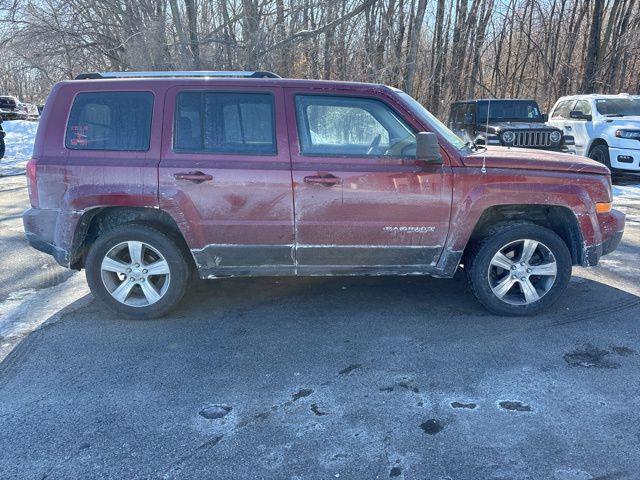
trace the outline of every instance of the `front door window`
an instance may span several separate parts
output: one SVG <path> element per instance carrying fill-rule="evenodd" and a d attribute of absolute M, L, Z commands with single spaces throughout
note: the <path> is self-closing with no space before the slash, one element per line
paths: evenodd
<path fill-rule="evenodd" d="M 415 134 L 388 106 L 377 100 L 361 98 L 349 98 L 306 95 L 296 97 L 296 106 L 299 123 L 299 130 L 301 154 L 312 156 L 369 156 L 373 157 L 388 156 L 407 156 L 415 154 Z"/>

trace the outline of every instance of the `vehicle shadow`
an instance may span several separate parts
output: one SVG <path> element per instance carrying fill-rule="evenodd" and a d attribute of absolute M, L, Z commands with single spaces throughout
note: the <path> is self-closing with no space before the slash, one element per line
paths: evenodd
<path fill-rule="evenodd" d="M 277 328 L 278 322 L 294 320 L 306 324 L 317 322 L 325 324 L 335 322 L 348 330 L 351 323 L 379 325 L 390 331 L 406 319 L 410 322 L 426 322 L 443 329 L 442 334 L 452 338 L 455 328 L 461 328 L 460 335 L 465 338 L 474 331 L 489 333 L 494 327 L 501 335 L 507 330 L 545 328 L 574 318 L 577 322 L 595 318 L 605 312 L 612 312 L 640 305 L 640 297 L 602 283 L 574 276 L 561 300 L 542 314 L 532 317 L 503 317 L 494 315 L 484 309 L 475 299 L 467 286 L 463 272 L 459 271 L 454 279 L 440 279 L 414 276 L 346 277 L 324 277 L 232 278 L 195 282 L 178 309 L 173 314 L 173 318 L 197 318 L 206 323 L 219 314 L 223 319 L 251 317 Z"/>

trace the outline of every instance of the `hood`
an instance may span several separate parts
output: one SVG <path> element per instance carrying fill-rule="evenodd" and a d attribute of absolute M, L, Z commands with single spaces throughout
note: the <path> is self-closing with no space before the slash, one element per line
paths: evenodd
<path fill-rule="evenodd" d="M 506 130 L 518 131 L 519 130 L 543 130 L 547 131 L 560 130 L 557 128 L 541 122 L 518 122 L 520 121 L 512 122 L 494 122 L 490 121 L 488 125 L 483 123 L 478 125 L 479 130 L 485 130 L 489 133 L 499 133 Z"/>
<path fill-rule="evenodd" d="M 600 163 L 585 157 L 542 150 L 489 146 L 486 151 L 486 168 L 518 169 L 586 173 L 608 175 L 609 171 L 607 167 Z M 464 166 L 475 167 L 481 167 L 483 163 L 484 151 L 477 151 L 463 158 Z"/>

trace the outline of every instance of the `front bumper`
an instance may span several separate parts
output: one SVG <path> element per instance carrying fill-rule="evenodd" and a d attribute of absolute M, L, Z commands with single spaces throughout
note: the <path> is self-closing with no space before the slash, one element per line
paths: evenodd
<path fill-rule="evenodd" d="M 619 148 L 613 147 L 609 147 L 610 164 L 612 168 L 620 170 L 636 171 L 640 171 L 640 149 Z"/>
<path fill-rule="evenodd" d="M 625 214 L 614 209 L 609 212 L 604 214 L 598 214 L 598 222 L 602 238 L 601 243 L 585 247 L 585 253 L 583 266 L 594 266 L 598 264 L 600 258 L 616 250 L 623 236 L 625 224 Z"/>

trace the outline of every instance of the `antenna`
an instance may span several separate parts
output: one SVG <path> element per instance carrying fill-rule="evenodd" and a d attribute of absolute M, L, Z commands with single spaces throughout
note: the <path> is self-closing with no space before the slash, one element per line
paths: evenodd
<path fill-rule="evenodd" d="M 481 172 L 482 174 L 486 174 L 487 169 L 486 168 L 486 161 L 487 141 L 485 137 L 485 147 L 483 153 L 483 159 L 482 163 Z M 486 122 L 485 131 L 488 136 L 489 117 L 490 113 L 491 97 L 489 97 L 488 101 L 486 118 Z"/>

